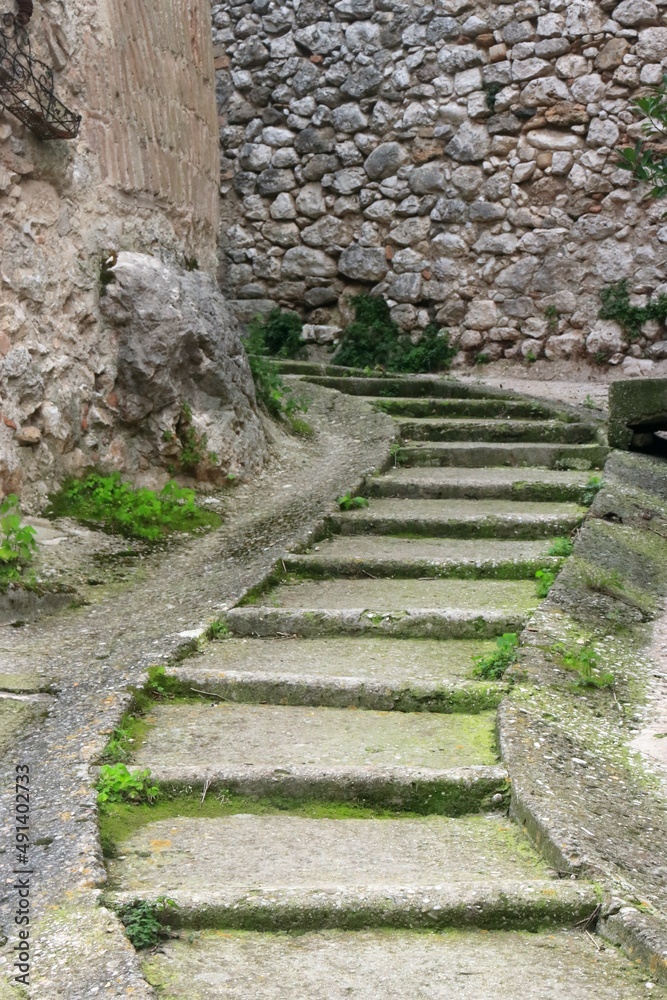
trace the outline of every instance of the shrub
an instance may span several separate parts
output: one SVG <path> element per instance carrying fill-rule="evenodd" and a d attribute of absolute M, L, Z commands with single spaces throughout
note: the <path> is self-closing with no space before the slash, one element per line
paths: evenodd
<path fill-rule="evenodd" d="M 663 324 L 667 318 L 667 295 L 663 294 L 659 295 L 654 299 L 649 299 L 645 306 L 636 306 L 631 304 L 627 279 L 623 279 L 601 289 L 600 296 L 602 304 L 598 314 L 601 319 L 614 320 L 622 327 L 629 340 L 634 340 L 641 336 L 644 324 L 651 319 Z"/>
<path fill-rule="evenodd" d="M 414 345 L 409 336 L 401 333 L 397 324 L 391 319 L 389 306 L 382 297 L 375 297 L 364 293 L 352 298 L 351 302 L 354 308 L 355 319 L 344 331 L 341 344 L 333 359 L 334 363 L 351 367 L 372 368 L 382 367 L 390 371 L 407 373 L 432 372 L 447 369 L 456 351 L 449 345 L 448 335 L 431 323 L 423 332 L 419 341 Z"/>
<path fill-rule="evenodd" d="M 172 482 L 167 483 L 159 493 L 145 488 L 134 489 L 130 484 L 122 482 L 119 472 L 106 477 L 92 471 L 82 480 L 67 479 L 60 492 L 50 496 L 46 513 L 48 517 L 70 516 L 89 526 L 128 537 L 154 541 L 167 534 L 217 526 L 221 522 L 218 515 L 197 506 L 195 493 Z"/>
<path fill-rule="evenodd" d="M 649 193 L 651 197 L 657 198 L 667 196 L 667 158 L 654 149 L 647 148 L 643 140 L 638 140 L 634 146 L 620 150 L 618 166 L 632 172 L 637 180 L 647 182 L 653 185 Z M 633 102 L 634 109 L 646 118 L 641 128 L 648 139 L 664 140 L 667 133 L 667 74 L 661 84 L 653 88 L 651 93 Z"/>
<path fill-rule="evenodd" d="M 305 353 L 305 346 L 301 338 L 303 326 L 303 321 L 296 313 L 282 310 L 276 307 L 265 317 L 258 315 L 253 318 L 249 325 L 249 338 L 255 346 L 255 352 L 281 358 L 297 358 Z"/>
<path fill-rule="evenodd" d="M 29 564 L 34 556 L 37 548 L 36 535 L 35 529 L 30 526 L 22 524 L 18 496 L 9 493 L 0 504 L 0 583 L 12 582 L 18 580 L 24 570 Z"/>
<path fill-rule="evenodd" d="M 489 654 L 474 659 L 475 666 L 473 672 L 475 676 L 488 680 L 498 680 L 502 678 L 507 669 L 516 662 L 518 647 L 518 635 L 514 633 L 505 633 L 496 640 L 496 649 Z"/>

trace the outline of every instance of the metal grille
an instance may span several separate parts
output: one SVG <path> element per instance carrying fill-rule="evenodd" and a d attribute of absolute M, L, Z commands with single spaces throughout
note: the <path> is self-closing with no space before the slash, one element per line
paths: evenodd
<path fill-rule="evenodd" d="M 79 132 L 81 116 L 68 109 L 54 94 L 52 69 L 32 55 L 27 32 L 13 13 L 4 13 L 0 20 L 0 105 L 20 120 L 39 138 L 43 140 L 76 138 Z"/>

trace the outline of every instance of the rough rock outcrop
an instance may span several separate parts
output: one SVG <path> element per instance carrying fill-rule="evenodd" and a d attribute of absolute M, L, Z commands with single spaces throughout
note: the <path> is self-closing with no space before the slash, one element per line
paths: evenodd
<path fill-rule="evenodd" d="M 237 322 L 211 277 L 199 271 L 179 271 L 146 254 L 120 253 L 99 308 L 113 334 L 116 347 L 116 377 L 109 398 L 123 428 L 109 446 L 111 452 L 128 432 L 138 437 L 143 460 L 163 465 L 179 453 L 178 426 L 185 408 L 192 411 L 191 424 L 202 442 L 206 436 L 204 451 L 216 454 L 215 461 L 205 462 L 211 475 L 259 471 L 266 456 L 266 444 L 255 398 L 254 385 L 247 358 L 241 343 Z"/>

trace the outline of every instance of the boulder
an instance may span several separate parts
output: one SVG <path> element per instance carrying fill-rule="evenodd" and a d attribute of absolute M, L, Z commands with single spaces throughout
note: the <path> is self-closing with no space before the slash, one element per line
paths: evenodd
<path fill-rule="evenodd" d="M 221 469 L 259 470 L 268 451 L 257 409 L 254 384 L 236 320 L 213 279 L 202 271 L 181 271 L 162 263 L 157 258 L 139 253 L 121 252 L 112 270 L 113 280 L 100 300 L 101 317 L 117 346 L 114 393 L 119 421 L 144 438 L 142 457 L 159 461 L 163 442 L 160 428 L 171 425 L 186 401 L 198 418 L 205 418 L 208 425 L 208 447 L 218 454 Z M 253 303 L 255 313 L 259 304 Z"/>

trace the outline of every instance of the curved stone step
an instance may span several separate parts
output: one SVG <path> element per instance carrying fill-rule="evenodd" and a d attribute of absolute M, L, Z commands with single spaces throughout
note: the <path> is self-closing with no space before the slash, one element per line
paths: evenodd
<path fill-rule="evenodd" d="M 387 577 L 405 578 L 452 577 L 467 579 L 533 579 L 537 570 L 548 567 L 557 572 L 563 560 L 548 554 L 552 539 L 528 540 L 486 540 L 481 544 L 476 539 L 444 538 L 405 538 L 389 535 L 350 535 L 342 534 L 320 542 L 307 552 L 288 555 L 283 560 L 286 570 L 308 576 Z"/>
<path fill-rule="evenodd" d="M 264 638 L 279 637 L 299 637 L 309 639 L 336 637 L 384 636 L 399 639 L 488 639 L 510 632 L 519 631 L 526 624 L 528 613 L 514 610 L 506 611 L 485 607 L 471 609 L 371 610 L 364 608 L 337 610 L 288 609 L 260 606 L 233 608 L 222 615 L 221 619 L 235 636 Z"/>
<path fill-rule="evenodd" d="M 168 918 L 179 925 L 281 930 L 321 927 L 360 928 L 371 926 L 439 928 L 456 927 L 514 928 L 571 924 L 594 911 L 596 896 L 590 885 L 554 879 L 509 821 L 486 816 L 460 818 L 428 817 L 413 819 L 311 819 L 297 816 L 244 814 L 214 819 L 176 817 L 152 823 L 134 833 L 122 846 L 123 858 L 111 862 L 110 879 L 119 892 L 118 901 L 167 895 L 180 905 Z"/>
<path fill-rule="evenodd" d="M 528 442 L 587 443 L 595 440 L 596 428 L 586 423 L 566 423 L 556 420 L 488 419 L 394 417 L 402 439 L 406 441 L 452 442 L 459 441 L 484 442 Z"/>
<path fill-rule="evenodd" d="M 466 468 L 478 468 L 488 466 L 535 466 L 551 468 L 557 467 L 587 469 L 600 468 L 604 465 L 609 449 L 602 444 L 564 444 L 560 443 L 498 442 L 479 443 L 470 441 L 431 443 L 404 441 L 396 456 L 396 460 L 404 465 L 425 466 L 456 466 Z"/>
<path fill-rule="evenodd" d="M 616 948 L 597 951 L 588 937 L 580 932 L 551 929 L 547 935 L 520 931 L 498 931 L 492 934 L 471 930 L 439 934 L 391 930 L 340 931 L 326 930 L 297 935 L 227 931 L 224 935 L 204 931 L 192 945 L 182 939 L 167 942 L 146 960 L 145 967 L 150 983 L 159 984 L 163 1000 L 325 1000 L 345 995 L 358 1000 L 415 1000 L 425 998 L 444 1000 L 515 1000 L 641 1000 L 647 996 L 646 976 Z M 659 985 L 650 995 L 660 997 L 665 994 Z"/>
<path fill-rule="evenodd" d="M 278 796 L 300 800 L 352 801 L 392 808 L 454 815 L 503 805 L 507 799 L 506 771 L 495 764 L 495 712 L 473 715 L 355 711 L 347 709 L 238 704 L 194 704 L 161 704 L 151 714 L 152 727 L 134 755 L 133 766 L 150 769 L 153 777 L 165 790 L 203 787 L 256 797 Z"/>
<path fill-rule="evenodd" d="M 465 384 L 446 377 L 431 377 L 389 376 L 380 378 L 351 376 L 347 377 L 333 376 L 308 376 L 308 381 L 329 388 L 335 389 L 346 394 L 373 397 L 428 397 L 462 399 L 514 399 L 521 398 L 512 392 L 493 389 L 488 387 Z"/>
<path fill-rule="evenodd" d="M 435 537 L 493 539 L 503 538 L 532 539 L 568 535 L 580 524 L 587 512 L 586 508 L 573 504 L 524 501 L 478 500 L 457 499 L 445 500 L 378 499 L 367 507 L 338 513 L 330 516 L 329 523 L 333 530 L 345 534 L 395 534 L 407 533 Z"/>
<path fill-rule="evenodd" d="M 203 655 L 195 656 L 168 670 L 169 676 L 181 684 L 184 692 L 218 695 L 227 701 L 372 709 L 386 711 L 480 712 L 497 706 L 507 689 L 504 683 L 472 679 L 473 658 L 488 654 L 496 646 L 491 642 L 371 639 L 235 639 L 230 637 L 209 645 Z"/>
<path fill-rule="evenodd" d="M 369 396 L 364 398 L 368 403 L 393 416 L 428 418 L 445 417 L 481 418 L 479 417 L 524 419 L 531 420 L 559 420 L 569 423 L 577 421 L 577 416 L 567 411 L 559 411 L 551 404 L 530 399 L 501 399 L 483 398 L 451 399 L 432 397 L 397 397 L 381 398 Z"/>
<path fill-rule="evenodd" d="M 366 479 L 364 493 L 372 498 L 421 499 L 495 499 L 581 503 L 586 497 L 591 472 L 562 471 L 544 468 L 487 467 L 467 470 L 452 466 L 396 468 L 380 476 L 371 476 Z"/>

